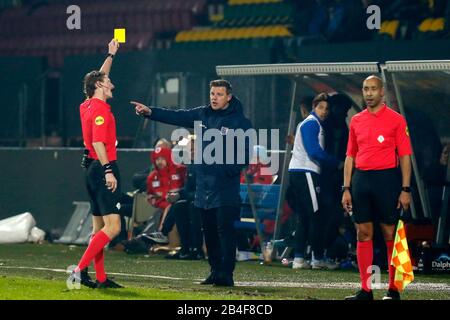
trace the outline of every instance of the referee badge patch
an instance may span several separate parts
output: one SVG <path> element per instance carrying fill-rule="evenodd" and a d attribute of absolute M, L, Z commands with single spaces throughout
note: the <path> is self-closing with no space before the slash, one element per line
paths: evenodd
<path fill-rule="evenodd" d="M 157 188 L 160 187 L 160 182 L 157 180 L 153 181 L 152 182 L 152 186 L 153 188 Z"/>
<path fill-rule="evenodd" d="M 103 124 L 104 124 L 105 121 L 103 117 L 101 116 L 97 116 L 95 119 L 95 124 L 99 126 Z"/>
<path fill-rule="evenodd" d="M 380 135 L 380 137 L 379 135 L 377 139 L 379 143 L 383 143 L 385 139 L 384 139 L 383 135 Z"/>

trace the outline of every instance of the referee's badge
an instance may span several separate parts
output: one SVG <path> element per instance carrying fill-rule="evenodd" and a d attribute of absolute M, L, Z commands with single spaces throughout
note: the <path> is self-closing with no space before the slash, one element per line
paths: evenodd
<path fill-rule="evenodd" d="M 319 186 L 317 186 L 316 188 L 315 186 L 316 193 L 319 194 L 320 194 L 321 190 Z"/>
<path fill-rule="evenodd" d="M 119 211 L 121 207 L 121 206 L 120 202 L 119 201 L 116 205 L 116 207 Z"/>
<path fill-rule="evenodd" d="M 152 182 L 152 186 L 153 188 L 157 188 L 160 187 L 160 182 L 157 180 L 153 181 Z"/>
<path fill-rule="evenodd" d="M 384 139 L 383 135 L 380 135 L 380 137 L 379 135 L 377 139 L 379 143 L 383 143 L 385 139 Z"/>
<path fill-rule="evenodd" d="M 95 124 L 99 126 L 103 124 L 104 124 L 105 121 L 103 117 L 101 116 L 97 116 L 95 119 Z"/>

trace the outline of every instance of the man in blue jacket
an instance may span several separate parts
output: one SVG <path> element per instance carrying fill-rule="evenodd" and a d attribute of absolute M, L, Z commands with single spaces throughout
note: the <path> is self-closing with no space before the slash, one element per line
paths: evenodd
<path fill-rule="evenodd" d="M 240 216 L 240 172 L 244 165 L 248 163 L 250 158 L 248 154 L 249 144 L 245 143 L 245 150 L 237 150 L 236 138 L 232 139 L 235 145 L 231 146 L 225 143 L 230 129 L 242 129 L 246 131 L 252 127 L 251 122 L 244 116 L 241 102 L 232 93 L 231 84 L 225 80 L 215 80 L 210 83 L 210 105 L 184 110 L 170 110 L 162 108 L 149 107 L 137 102 L 131 102 L 135 107 L 136 113 L 156 121 L 188 128 L 194 128 L 194 122 L 201 121 L 201 138 L 206 130 L 211 129 L 220 130 L 224 145 L 223 162 L 207 164 L 203 158 L 201 163 L 197 163 L 197 154 L 195 167 L 196 177 L 196 190 L 194 202 L 194 206 L 200 210 L 201 214 L 206 246 L 208 253 L 208 260 L 211 267 L 211 274 L 201 283 L 222 286 L 234 286 L 233 273 L 235 266 L 236 245 L 237 245 L 234 223 Z M 239 164 L 235 160 L 231 165 L 226 160 L 231 147 L 234 151 L 234 160 L 240 155 L 245 154 L 245 163 Z M 202 141 L 202 150 L 195 150 L 203 152 L 213 141 Z"/>
<path fill-rule="evenodd" d="M 293 264 L 293 269 L 317 269 L 332 268 L 323 260 L 324 256 L 324 241 L 323 228 L 325 224 L 324 218 L 324 214 L 320 212 L 321 202 L 321 180 L 320 175 L 322 166 L 335 167 L 342 166 L 336 158 L 328 154 L 324 151 L 325 147 L 325 140 L 324 131 L 322 126 L 323 122 L 328 116 L 329 112 L 328 95 L 323 93 L 316 96 L 313 101 L 313 110 L 310 115 L 303 120 L 297 127 L 295 137 L 293 149 L 293 154 L 289 164 L 289 171 L 290 187 L 293 193 L 292 198 L 295 202 L 293 206 L 294 211 L 297 215 L 296 241 L 295 256 Z M 312 248 L 313 258 L 310 264 L 305 258 L 305 253 L 308 243 Z"/>

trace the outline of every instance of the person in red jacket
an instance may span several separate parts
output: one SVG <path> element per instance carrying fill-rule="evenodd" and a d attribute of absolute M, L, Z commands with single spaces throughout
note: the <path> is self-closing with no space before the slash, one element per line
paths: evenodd
<path fill-rule="evenodd" d="M 186 170 L 185 166 L 175 164 L 172 160 L 171 149 L 163 147 L 157 147 L 151 154 L 151 160 L 155 168 L 147 177 L 147 188 L 148 200 L 150 204 L 163 210 L 163 213 L 158 226 L 158 231 L 161 231 L 163 223 L 171 204 L 175 202 L 177 197 L 179 198 L 179 190 L 183 187 L 186 177 Z"/>
<path fill-rule="evenodd" d="M 269 168 L 271 165 L 263 163 L 267 163 L 267 157 L 268 159 L 267 150 L 264 146 L 255 145 L 253 151 L 254 156 L 256 159 L 256 163 L 250 163 L 248 167 L 246 168 L 245 172 L 241 172 L 240 183 L 243 184 L 247 183 L 246 176 L 250 184 L 251 183 L 256 184 L 272 184 L 274 176 L 271 174 L 267 174 L 263 168 Z"/>

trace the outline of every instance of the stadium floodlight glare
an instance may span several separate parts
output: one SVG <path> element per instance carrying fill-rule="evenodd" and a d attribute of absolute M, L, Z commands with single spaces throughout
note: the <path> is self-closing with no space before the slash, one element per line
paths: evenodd
<path fill-rule="evenodd" d="M 421 72 L 432 71 L 450 71 L 450 60 L 419 60 L 415 61 L 386 61 L 386 70 L 389 72 L 416 72 L 423 71 Z"/>
<path fill-rule="evenodd" d="M 351 63 L 303 63 L 281 64 L 270 64 L 248 65 L 238 65 L 216 66 L 216 71 L 219 76 L 239 76 L 262 75 L 287 75 L 310 74 L 323 74 L 362 73 L 367 74 L 380 72 L 380 68 L 378 62 L 353 62 Z"/>

